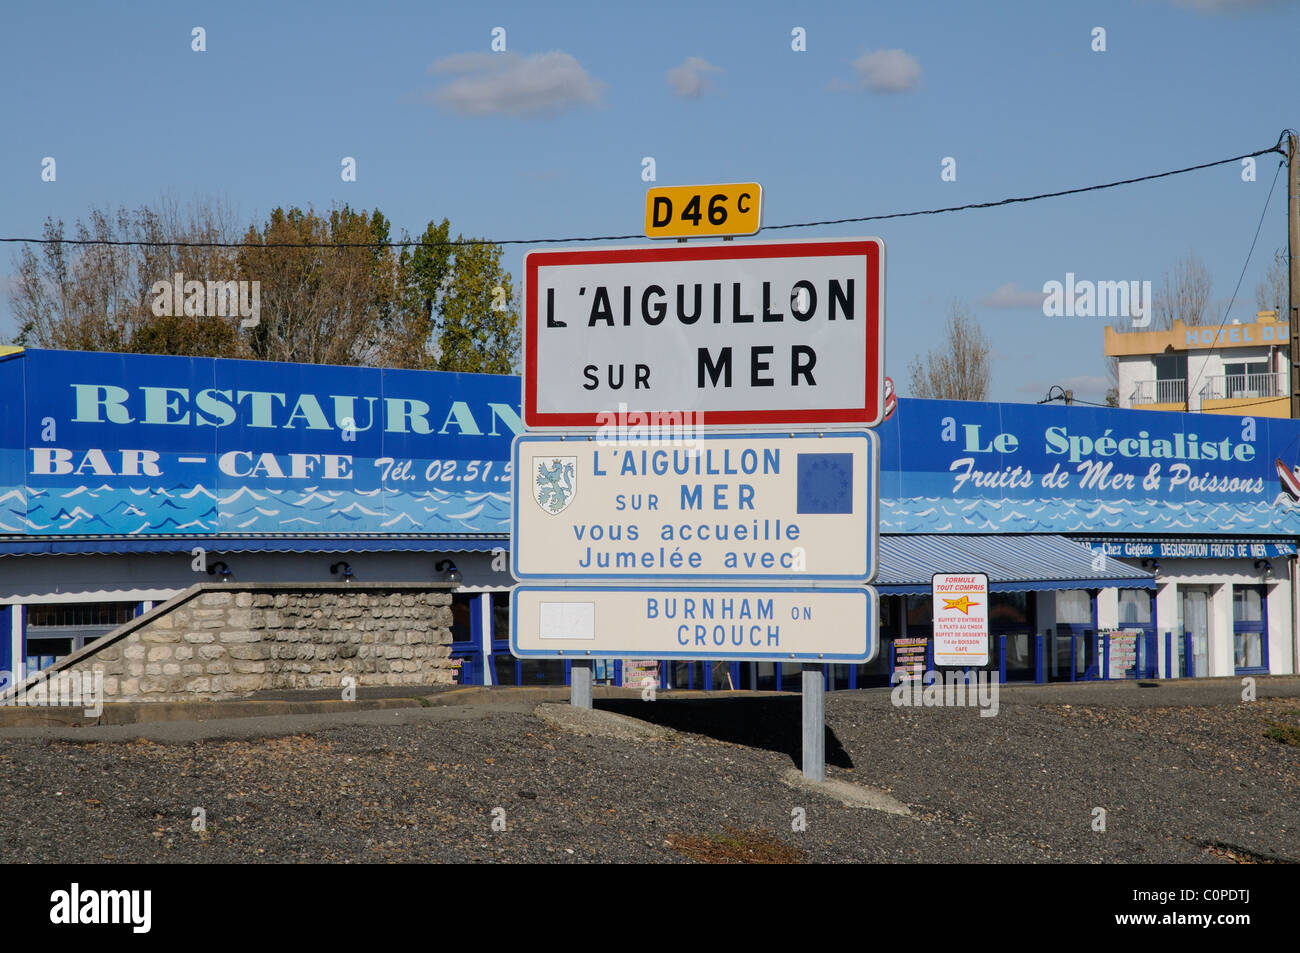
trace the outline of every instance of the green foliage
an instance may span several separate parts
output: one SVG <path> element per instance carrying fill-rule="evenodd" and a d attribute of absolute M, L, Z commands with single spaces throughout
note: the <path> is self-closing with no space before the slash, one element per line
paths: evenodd
<path fill-rule="evenodd" d="M 40 347 L 248 358 L 305 363 L 353 364 L 505 374 L 516 370 L 518 362 L 518 318 L 511 276 L 501 266 L 502 248 L 486 243 L 452 244 L 449 221 L 430 221 L 411 249 L 385 247 L 392 239 L 392 223 L 382 212 L 336 207 L 323 214 L 309 208 L 275 207 L 263 223 L 237 230 L 227 209 L 216 203 L 196 202 L 185 210 L 166 200 L 134 210 L 93 209 L 86 222 L 77 221 L 73 238 L 157 242 L 161 245 L 64 245 L 64 223 L 48 219 L 43 236 L 57 241 L 37 248 L 23 247 L 16 256 L 17 279 L 10 295 L 19 325 L 18 343 Z M 240 327 L 240 316 L 189 316 L 154 313 L 152 287 L 178 273 L 187 281 L 259 281 L 261 321 L 251 328 Z M 240 248 L 192 247 L 180 243 L 229 243 L 243 241 Z"/>
<path fill-rule="evenodd" d="M 1300 726 L 1279 722 L 1271 721 L 1266 723 L 1267 727 L 1264 733 L 1266 737 L 1283 744 L 1293 746 L 1300 746 Z"/>
<path fill-rule="evenodd" d="M 514 307 L 514 291 L 510 275 L 501 269 L 501 246 L 480 243 L 457 245 L 455 266 L 443 300 L 441 333 L 439 339 L 438 369 L 480 373 L 507 374 L 514 370 L 518 357 L 518 314 Z"/>

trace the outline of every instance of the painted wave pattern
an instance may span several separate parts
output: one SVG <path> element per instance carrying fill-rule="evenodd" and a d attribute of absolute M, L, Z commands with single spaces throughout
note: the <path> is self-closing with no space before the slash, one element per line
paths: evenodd
<path fill-rule="evenodd" d="M 0 488 L 0 533 L 35 535 L 267 534 L 404 533 L 435 534 L 508 534 L 510 525 L 511 494 L 471 488 L 448 490 L 435 487 L 416 492 L 387 487 L 370 490 L 330 490 L 315 486 L 300 489 L 249 487 L 213 491 L 201 485 L 139 488 L 102 486 L 66 488 Z"/>
<path fill-rule="evenodd" d="M 1271 501 L 1216 503 L 1193 501 L 1183 503 L 1149 500 L 1110 500 L 1106 501 L 1059 499 L 990 500 L 949 499 L 926 497 L 880 500 L 879 531 L 889 533 L 1028 533 L 1032 532 L 1151 533 L 1187 534 L 1191 533 L 1300 534 L 1300 507 L 1283 494 Z"/>
<path fill-rule="evenodd" d="M 106 485 L 65 488 L 0 487 L 0 533 L 35 535 L 267 534 L 405 533 L 505 535 L 510 531 L 510 494 L 485 490 L 428 488 L 417 493 L 389 487 L 368 490 L 342 490 L 248 487 L 214 492 L 203 486 L 117 488 Z M 1057 499 L 996 500 L 923 497 L 881 500 L 879 526 L 886 533 L 1027 533 L 1032 532 L 1147 533 L 1222 533 L 1300 535 L 1300 506 L 1281 493 L 1272 501 L 1228 503 Z"/>

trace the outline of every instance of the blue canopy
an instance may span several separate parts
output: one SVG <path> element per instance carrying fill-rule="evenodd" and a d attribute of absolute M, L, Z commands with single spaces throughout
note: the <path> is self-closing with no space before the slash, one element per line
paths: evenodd
<path fill-rule="evenodd" d="M 1050 590 L 1105 587 L 1156 588 L 1154 574 L 1113 557 L 1101 557 L 1083 544 L 1060 535 L 1030 534 L 1012 536 L 946 535 L 881 535 L 879 551 L 880 568 L 874 584 L 881 594 L 930 594 L 933 574 L 953 572 L 978 572 L 987 574 L 991 592 Z"/>

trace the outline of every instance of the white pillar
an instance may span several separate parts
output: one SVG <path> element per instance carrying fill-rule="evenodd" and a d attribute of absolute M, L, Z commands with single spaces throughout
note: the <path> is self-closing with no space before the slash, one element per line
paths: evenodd
<path fill-rule="evenodd" d="M 1269 666 L 1270 674 L 1289 674 L 1293 671 L 1291 623 L 1292 619 L 1291 596 L 1292 585 L 1288 573 L 1281 578 L 1270 582 L 1266 590 L 1266 618 Z M 1290 568 L 1293 561 L 1277 559 L 1273 562 L 1275 567 L 1286 566 Z"/>
<path fill-rule="evenodd" d="M 23 681 L 26 675 L 25 670 L 25 655 L 23 649 L 23 632 L 25 617 L 25 606 L 21 604 L 12 604 L 11 609 L 11 654 L 13 661 L 13 684 L 17 684 Z"/>
<path fill-rule="evenodd" d="M 1183 634 L 1178 625 L 1178 587 L 1174 582 L 1159 582 L 1156 592 L 1156 628 L 1158 639 L 1159 674 L 1163 678 L 1167 664 L 1173 678 L 1182 677 L 1176 662 L 1179 657 Z M 1169 662 L 1166 655 L 1166 644 L 1165 633 L 1170 633 L 1172 637 L 1170 646 L 1173 662 Z"/>
<path fill-rule="evenodd" d="M 483 679 L 483 684 L 489 686 L 494 684 L 493 662 L 491 654 L 493 615 L 491 605 L 491 593 L 484 593 L 479 598 L 480 621 Z"/>
<path fill-rule="evenodd" d="M 1109 587 L 1100 589 L 1097 595 L 1097 630 L 1113 630 L 1120 627 L 1119 614 L 1118 587 Z"/>
<path fill-rule="evenodd" d="M 1209 676 L 1214 677 L 1232 676 L 1235 671 L 1235 662 L 1232 609 L 1232 583 L 1223 583 L 1211 587 L 1210 598 L 1208 645 L 1207 649 Z"/>

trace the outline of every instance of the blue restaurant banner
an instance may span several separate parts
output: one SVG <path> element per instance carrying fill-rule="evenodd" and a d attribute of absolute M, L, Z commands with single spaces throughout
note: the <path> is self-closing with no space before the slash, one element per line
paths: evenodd
<path fill-rule="evenodd" d="M 511 441 L 521 430 L 519 377 L 31 349 L 0 357 L 0 536 L 320 536 L 325 535 L 506 536 L 510 528 Z M 881 533 L 1059 533 L 1152 536 L 1300 536 L 1300 421 L 1098 408 L 903 399 L 880 428 Z"/>
<path fill-rule="evenodd" d="M 29 349 L 0 359 L 0 535 L 326 535 L 330 534 L 507 535 L 510 517 L 510 443 L 519 430 L 520 380 L 512 377 L 210 359 Z"/>
<path fill-rule="evenodd" d="M 1295 543 L 1273 541 L 1181 540 L 1125 540 L 1083 541 L 1093 552 L 1124 559 L 1248 559 L 1265 559 L 1289 557 L 1298 554 Z"/>
<path fill-rule="evenodd" d="M 1300 481 L 1294 474 L 1300 455 L 1300 421 L 1260 417 L 1178 413 L 1055 405 L 1032 405 L 902 399 L 894 415 L 877 429 L 882 444 L 880 528 L 881 533 L 1061 533 L 1171 535 L 1300 535 Z"/>

